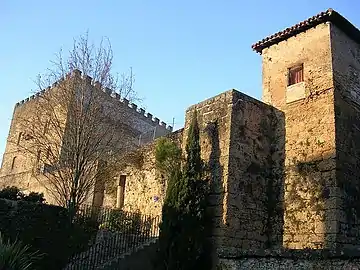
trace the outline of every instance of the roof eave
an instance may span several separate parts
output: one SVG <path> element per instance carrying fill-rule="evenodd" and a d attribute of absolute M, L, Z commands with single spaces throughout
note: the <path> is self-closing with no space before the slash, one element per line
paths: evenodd
<path fill-rule="evenodd" d="M 329 8 L 328 10 L 312 17 L 293 26 L 282 31 L 276 33 L 252 45 L 252 49 L 258 53 L 262 54 L 262 50 L 298 34 L 306 31 L 311 28 L 315 27 L 318 25 L 329 21 L 334 23 L 338 27 L 352 39 L 356 42 L 360 44 L 360 32 L 358 28 L 357 28 L 345 18 L 337 12 Z"/>

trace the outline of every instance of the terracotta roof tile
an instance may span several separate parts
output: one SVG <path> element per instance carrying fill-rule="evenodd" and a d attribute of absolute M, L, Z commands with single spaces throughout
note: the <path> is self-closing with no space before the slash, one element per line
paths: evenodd
<path fill-rule="evenodd" d="M 356 42 L 360 43 L 360 33 L 359 29 L 352 24 L 345 18 L 337 12 L 330 8 L 326 11 L 318 14 L 310 18 L 284 30 L 267 37 L 256 43 L 252 45 L 252 49 L 257 52 L 261 53 L 263 49 L 271 46 L 272 45 L 296 35 L 320 24 L 329 21 L 333 23 L 338 27 Z"/>

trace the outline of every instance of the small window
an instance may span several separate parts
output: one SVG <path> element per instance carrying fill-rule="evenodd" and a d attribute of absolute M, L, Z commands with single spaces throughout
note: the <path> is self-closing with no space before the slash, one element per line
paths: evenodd
<path fill-rule="evenodd" d="M 288 78 L 288 86 L 302 82 L 303 82 L 304 78 L 303 73 L 303 64 L 299 65 L 289 69 Z"/>
<path fill-rule="evenodd" d="M 13 170 L 15 166 L 16 159 L 16 155 L 15 157 L 13 157 L 11 165 L 11 170 Z"/>

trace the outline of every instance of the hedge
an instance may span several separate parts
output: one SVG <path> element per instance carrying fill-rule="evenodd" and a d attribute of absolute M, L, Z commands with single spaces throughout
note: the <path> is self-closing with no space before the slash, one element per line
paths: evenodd
<path fill-rule="evenodd" d="M 33 251 L 37 250 L 43 254 L 42 259 L 35 265 L 35 269 L 62 269 L 66 264 L 71 255 L 82 250 L 89 240 L 89 232 L 84 230 L 82 225 L 71 225 L 67 209 L 56 206 L 37 203 L 33 203 L 25 201 L 13 201 L 0 199 L 0 230 L 4 237 L 12 241 L 19 240 L 23 243 L 30 246 Z"/>

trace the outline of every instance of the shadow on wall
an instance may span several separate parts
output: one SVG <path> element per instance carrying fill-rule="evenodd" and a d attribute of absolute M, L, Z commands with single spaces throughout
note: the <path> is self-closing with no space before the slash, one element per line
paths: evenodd
<path fill-rule="evenodd" d="M 205 129 L 211 145 L 209 160 L 209 168 L 211 183 L 211 190 L 209 198 L 209 210 L 212 216 L 212 240 L 216 248 L 217 255 L 221 257 L 229 255 L 230 250 L 237 249 L 247 251 L 251 249 L 262 249 L 274 247 L 281 247 L 283 243 L 284 209 L 284 185 L 285 129 L 284 114 L 274 108 L 236 91 L 233 91 L 230 102 L 227 106 L 231 112 L 230 123 L 218 117 L 207 125 Z M 226 151 L 227 143 L 229 147 Z"/>
<path fill-rule="evenodd" d="M 335 80 L 336 85 L 335 88 L 339 90 L 335 92 L 335 110 L 336 118 L 335 123 L 336 153 L 337 163 L 336 174 L 337 184 L 339 188 L 338 194 L 344 196 L 343 206 L 340 210 L 339 215 L 342 219 L 339 225 L 339 232 L 341 239 L 346 239 L 344 242 L 351 247 L 360 248 L 360 185 L 359 180 L 360 162 L 360 130 L 359 126 L 360 118 L 360 113 L 358 101 L 355 101 L 345 94 L 347 90 L 352 89 L 347 83 L 340 83 L 342 80 Z M 348 80 L 348 82 L 358 82 L 358 79 L 354 80 Z M 343 246 L 339 245 L 340 249 Z"/>
<path fill-rule="evenodd" d="M 225 204 L 227 213 L 224 228 L 224 237 L 225 241 L 222 245 L 226 248 L 235 248 L 247 251 L 252 250 L 265 249 L 282 246 L 283 242 L 284 210 L 284 187 L 285 177 L 284 173 L 285 147 L 285 124 L 284 113 L 274 108 L 240 93 L 236 92 L 233 97 L 232 108 L 228 175 L 226 185 Z"/>
<path fill-rule="evenodd" d="M 208 165 L 208 169 L 210 178 L 210 192 L 208 198 L 208 213 L 211 218 L 211 230 L 208 232 L 211 237 L 211 243 L 215 246 L 220 246 L 223 238 L 223 227 L 225 222 L 224 215 L 224 207 L 223 203 L 224 199 L 224 191 L 222 183 L 223 175 L 223 167 L 220 163 L 220 151 L 218 123 L 217 121 L 206 124 L 205 131 L 210 141 L 211 148 Z M 216 258 L 216 256 L 212 256 L 212 258 Z"/>

